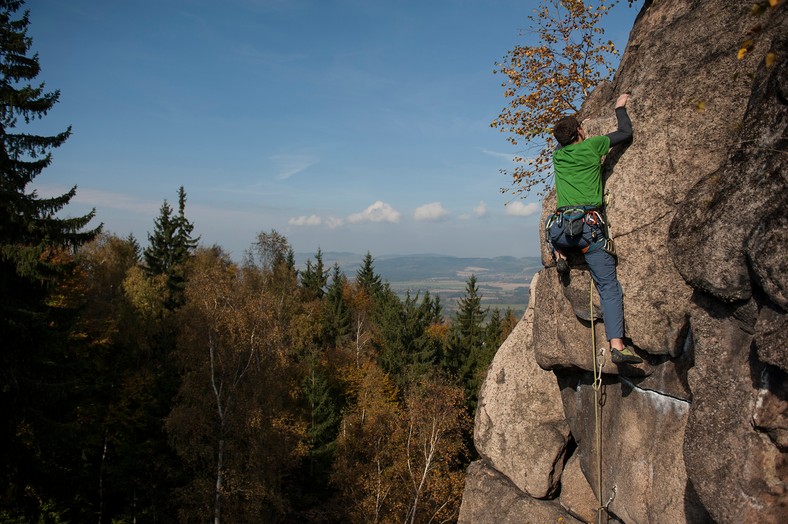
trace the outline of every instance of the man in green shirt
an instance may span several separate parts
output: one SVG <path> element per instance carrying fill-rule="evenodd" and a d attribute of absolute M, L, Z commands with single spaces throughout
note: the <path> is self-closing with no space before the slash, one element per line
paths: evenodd
<path fill-rule="evenodd" d="M 617 279 L 615 257 L 605 249 L 607 241 L 601 211 L 603 204 L 603 192 L 601 172 L 601 161 L 611 147 L 631 139 L 633 130 L 625 107 L 630 95 L 624 94 L 617 99 L 615 108 L 618 126 L 617 131 L 606 135 L 587 137 L 580 122 L 574 117 L 562 118 L 555 126 L 553 132 L 560 146 L 553 154 L 557 199 L 557 211 L 548 221 L 547 232 L 557 260 L 558 272 L 568 272 L 569 268 L 564 252 L 569 249 L 580 249 L 583 253 L 600 297 L 606 334 L 610 342 L 612 359 L 616 363 L 639 363 L 643 360 L 624 344 L 623 292 Z"/>

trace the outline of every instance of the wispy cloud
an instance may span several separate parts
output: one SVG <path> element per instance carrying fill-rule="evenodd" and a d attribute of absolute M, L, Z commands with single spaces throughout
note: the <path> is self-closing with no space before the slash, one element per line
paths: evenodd
<path fill-rule="evenodd" d="M 288 224 L 296 226 L 318 226 L 322 224 L 322 220 L 320 216 L 314 215 L 294 217 L 288 220 Z"/>
<path fill-rule="evenodd" d="M 507 160 L 511 161 L 516 156 L 510 153 L 505 153 L 493 151 L 485 149 L 481 149 L 482 153 L 493 157 Z"/>
<path fill-rule="evenodd" d="M 523 202 L 519 201 L 515 201 L 510 203 L 506 205 L 506 214 L 510 216 L 526 217 L 538 213 L 540 210 L 539 204 L 534 203 L 524 204 Z"/>
<path fill-rule="evenodd" d="M 525 156 L 514 153 L 505 153 L 493 151 L 492 150 L 482 149 L 482 152 L 487 155 L 514 163 L 522 164 L 524 163 L 528 163 L 534 160 L 535 157 L 531 156 Z"/>
<path fill-rule="evenodd" d="M 276 164 L 276 178 L 279 180 L 284 180 L 304 171 L 316 163 L 318 159 L 309 155 L 274 155 L 269 159 Z"/>
<path fill-rule="evenodd" d="M 440 202 L 428 203 L 417 208 L 414 213 L 414 219 L 418 221 L 438 221 L 446 219 L 449 215 L 449 212 L 444 208 Z"/>
<path fill-rule="evenodd" d="M 94 189 L 80 187 L 71 201 L 73 203 L 97 208 L 98 210 L 108 208 L 135 212 L 140 214 L 154 216 L 158 213 L 163 201 L 157 201 L 145 200 L 125 194 Z M 50 197 L 62 195 L 71 189 L 62 186 L 50 185 L 39 185 L 34 188 L 38 194 L 43 197 Z"/>
<path fill-rule="evenodd" d="M 377 201 L 361 212 L 352 214 L 346 220 L 351 223 L 374 222 L 385 222 L 398 223 L 402 215 L 388 204 L 381 201 Z"/>

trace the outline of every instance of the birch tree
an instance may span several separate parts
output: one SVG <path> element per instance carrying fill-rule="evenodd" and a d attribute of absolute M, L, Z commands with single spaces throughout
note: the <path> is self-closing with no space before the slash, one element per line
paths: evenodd
<path fill-rule="evenodd" d="M 183 369 L 183 381 L 176 405 L 167 421 L 167 428 L 176 449 L 193 471 L 194 479 L 182 493 L 182 514 L 201 521 L 211 519 L 217 524 L 223 521 L 263 521 L 286 512 L 288 498 L 282 491 L 282 476 L 306 454 L 305 424 L 297 418 L 293 399 L 298 385 L 280 340 L 289 329 L 282 325 L 283 297 L 273 293 L 253 267 L 241 272 L 219 249 L 198 251 L 193 272 L 186 289 L 186 303 L 182 311 L 184 326 L 179 342 L 179 356 Z"/>

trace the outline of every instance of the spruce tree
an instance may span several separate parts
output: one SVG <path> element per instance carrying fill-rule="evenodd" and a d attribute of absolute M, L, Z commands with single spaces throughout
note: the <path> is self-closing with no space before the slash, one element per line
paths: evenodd
<path fill-rule="evenodd" d="M 428 290 L 426 291 L 417 311 L 419 330 L 410 359 L 412 376 L 418 378 L 430 373 L 440 357 L 441 349 L 436 339 L 429 334 L 432 326 L 442 323 L 442 309 L 438 295 L 433 300 Z"/>
<path fill-rule="evenodd" d="M 172 215 L 173 211 L 167 200 L 165 199 L 160 209 L 159 215 L 154 221 L 154 230 L 153 234 L 148 233 L 148 239 L 149 245 L 145 249 L 143 253 L 147 272 L 150 276 L 165 274 L 175 265 L 175 252 L 174 247 L 176 236 L 176 222 Z"/>
<path fill-rule="evenodd" d="M 357 272 L 356 281 L 357 285 L 367 293 L 370 297 L 375 298 L 379 297 L 384 287 L 381 282 L 381 277 L 375 273 L 374 266 L 374 259 L 368 251 L 363 260 L 362 265 Z"/>
<path fill-rule="evenodd" d="M 328 289 L 324 306 L 326 311 L 323 316 L 324 320 L 324 331 L 326 339 L 326 343 L 334 347 L 341 347 L 349 341 L 351 330 L 351 314 L 349 306 L 346 302 L 344 296 L 344 289 L 347 283 L 347 280 L 338 263 L 334 263 L 332 277 L 332 282 Z"/>
<path fill-rule="evenodd" d="M 199 237 L 195 238 L 192 237 L 194 226 L 185 216 L 186 193 L 183 186 L 180 186 L 178 193 L 178 215 L 175 219 L 175 243 L 174 248 L 176 261 L 181 264 L 189 259 L 199 243 Z"/>
<path fill-rule="evenodd" d="M 69 418 L 73 405 L 72 398 L 64 387 L 73 362 L 68 360 L 63 347 L 67 320 L 65 308 L 47 299 L 48 295 L 63 279 L 71 267 L 70 254 L 79 246 L 95 237 L 101 227 L 85 230 L 95 211 L 71 219 L 56 216 L 76 194 L 76 187 L 62 195 L 41 199 L 27 187 L 52 161 L 52 150 L 64 144 L 71 134 L 71 128 L 50 136 L 27 133 L 22 129 L 26 124 L 44 117 L 59 100 L 59 90 L 46 92 L 44 83 L 32 84 L 40 72 L 38 54 L 31 54 L 32 39 L 28 36 L 29 12 L 17 15 L 23 1 L 0 0 L 0 298 L 0 428 L 0 478 L 4 484 L 0 499 L 0 506 L 25 517 L 20 520 L 43 521 L 50 518 L 43 506 L 57 505 L 55 492 L 64 490 L 65 479 L 57 477 L 73 464 L 59 461 L 69 453 L 59 454 L 75 423 Z"/>
<path fill-rule="evenodd" d="M 483 351 L 485 339 L 484 323 L 488 310 L 481 308 L 481 297 L 478 292 L 477 281 L 475 275 L 471 275 L 466 284 L 466 292 L 463 298 L 459 300 L 458 307 L 452 327 L 453 331 L 450 343 L 448 368 L 451 372 L 455 373 L 464 385 L 467 399 L 471 408 L 475 408 L 476 399 L 478 394 L 476 380 L 476 373 L 478 368 L 483 365 Z"/>
<path fill-rule="evenodd" d="M 181 305 L 183 301 L 183 291 L 185 284 L 185 265 L 199 242 L 199 238 L 192 238 L 193 224 L 185 217 L 185 209 L 186 195 L 182 185 L 178 191 L 178 214 L 174 216 L 172 208 L 165 198 L 160 210 L 160 216 L 154 220 L 154 234 L 148 234 L 149 245 L 143 252 L 148 276 L 165 275 L 169 296 L 166 302 L 168 309 L 173 309 Z"/>
<path fill-rule="evenodd" d="M 318 355 L 313 353 L 306 358 L 307 372 L 302 381 L 302 392 L 307 403 L 307 427 L 306 434 L 309 445 L 308 465 L 307 478 L 302 480 L 307 486 L 312 496 L 325 496 L 327 490 L 340 417 L 339 395 L 332 388 L 329 382 L 328 371 L 320 364 Z"/>
<path fill-rule="evenodd" d="M 318 248 L 315 258 L 315 262 L 313 266 L 311 259 L 306 262 L 306 268 L 301 274 L 301 286 L 304 291 L 305 297 L 308 300 L 320 299 L 325 295 L 328 278 L 328 270 L 324 270 L 324 265 L 322 257 L 322 250 Z"/>
<path fill-rule="evenodd" d="M 59 263 L 52 261 L 52 251 L 61 248 L 74 248 L 94 238 L 101 227 L 87 231 L 83 230 L 94 216 L 95 210 L 85 215 L 72 218 L 59 218 L 55 215 L 65 207 L 76 194 L 76 185 L 63 195 L 47 198 L 38 198 L 35 191 L 27 192 L 26 188 L 52 161 L 52 150 L 64 144 L 71 134 L 71 126 L 61 133 L 51 136 L 35 135 L 16 131 L 21 119 L 27 124 L 34 120 L 43 118 L 59 99 L 59 91 L 46 92 L 44 83 L 32 86 L 29 82 L 37 77 L 40 71 L 38 55 L 28 56 L 33 41 L 26 34 L 29 23 L 29 13 L 25 12 L 20 19 L 11 19 L 24 2 L 20 1 L 0 0 L 0 168 L 2 175 L 0 190 L 0 257 L 4 273 L 1 285 L 5 288 L 16 278 L 44 281 L 56 274 Z"/>

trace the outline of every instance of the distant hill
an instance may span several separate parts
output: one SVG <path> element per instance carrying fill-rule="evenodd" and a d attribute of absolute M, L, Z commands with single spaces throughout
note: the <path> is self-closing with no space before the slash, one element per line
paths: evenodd
<path fill-rule="evenodd" d="M 528 299 L 528 286 L 533 276 L 542 266 L 540 257 L 519 257 L 505 256 L 489 258 L 457 257 L 433 254 L 387 255 L 374 258 L 375 271 L 386 281 L 397 294 L 403 297 L 409 292 L 427 291 L 440 297 L 447 315 L 453 312 L 457 299 L 464 295 L 467 279 L 475 274 L 484 305 L 503 309 L 511 308 L 518 314 L 524 312 Z M 328 269 L 336 262 L 349 279 L 354 279 L 365 255 L 342 252 L 324 252 L 323 257 L 324 266 Z M 297 253 L 295 258 L 297 267 L 301 270 L 309 259 L 314 260 L 314 254 Z"/>

